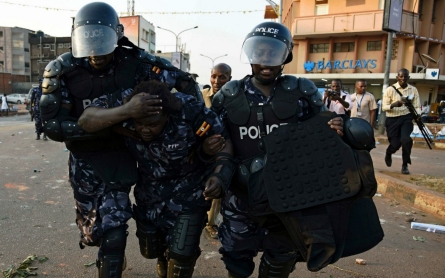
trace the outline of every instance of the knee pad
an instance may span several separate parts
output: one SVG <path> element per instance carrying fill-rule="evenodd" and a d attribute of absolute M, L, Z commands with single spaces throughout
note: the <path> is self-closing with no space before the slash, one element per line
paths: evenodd
<path fill-rule="evenodd" d="M 161 244 L 155 228 L 148 227 L 141 222 L 136 220 L 137 229 L 136 232 L 136 236 L 138 237 L 140 250 L 142 256 L 148 259 L 152 259 L 160 257 L 165 251 Z"/>
<path fill-rule="evenodd" d="M 196 260 L 199 256 L 201 252 L 199 246 L 201 233 L 203 228 L 204 228 L 206 216 L 206 210 L 203 208 L 197 208 L 191 214 L 187 214 L 179 215 L 176 220 L 174 227 L 170 231 L 171 236 L 170 240 L 169 249 L 169 258 L 173 258 L 178 259 L 182 261 L 191 260 Z"/>
<path fill-rule="evenodd" d="M 279 262 L 274 260 L 269 256 L 265 252 L 263 256 L 262 256 L 259 268 L 259 274 L 258 278 L 287 278 L 293 270 L 293 268 L 295 264 L 297 259 L 295 258 L 292 259 L 288 261 L 283 262 Z"/>
<path fill-rule="evenodd" d="M 223 256 L 222 255 L 222 259 L 225 265 L 226 269 L 229 273 L 229 277 L 238 278 L 250 277 L 252 274 L 255 268 L 255 263 L 253 262 L 253 258 L 234 259 L 230 256 L 230 252 L 226 252 L 220 248 L 220 252 Z"/>
<path fill-rule="evenodd" d="M 100 248 L 103 253 L 104 257 L 110 255 L 123 255 L 125 252 L 128 232 L 126 231 L 128 227 L 127 225 L 124 225 L 111 229 L 104 234 Z"/>

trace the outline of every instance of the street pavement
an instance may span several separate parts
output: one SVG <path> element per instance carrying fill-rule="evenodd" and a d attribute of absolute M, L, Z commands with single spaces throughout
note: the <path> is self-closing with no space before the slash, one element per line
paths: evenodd
<path fill-rule="evenodd" d="M 75 224 L 74 203 L 71 189 L 68 182 L 67 161 L 68 153 L 64 144 L 51 141 L 35 140 L 34 125 L 26 114 L 9 117 L 0 117 L 0 269 L 5 270 L 11 265 L 17 266 L 29 255 L 45 256 L 50 259 L 42 263 L 35 262 L 32 266 L 39 267 L 36 271 L 40 277 L 96 277 L 96 266 L 87 266 L 95 261 L 97 248 L 88 247 L 81 251 L 78 245 L 78 231 Z M 410 223 L 405 220 L 413 217 L 419 222 L 445 225 L 445 220 L 439 218 L 433 213 L 425 212 L 414 206 L 383 193 L 374 199 L 385 234 L 385 239 L 374 248 L 364 253 L 341 259 L 337 262 L 315 273 L 308 271 L 303 263 L 297 264 L 297 268 L 290 277 L 430 277 L 445 277 L 445 235 L 410 229 Z M 193 277 L 213 277 L 217 278 L 228 277 L 218 252 L 219 242 L 208 238 L 203 234 L 201 238 L 202 254 L 197 263 Z M 127 267 L 122 277 L 156 277 L 155 260 L 146 260 L 139 253 L 134 221 L 130 221 L 127 251 Z M 445 177 L 443 152 L 413 148 L 413 164 L 410 168 L 412 173 L 427 173 Z M 388 170 L 383 161 L 385 146 L 380 144 L 371 152 L 377 176 L 381 170 Z M 394 155 L 392 171 L 400 171 L 401 159 Z M 366 260 L 366 265 L 355 264 L 357 258 Z M 258 261 L 257 257 L 255 274 L 251 277 L 257 277 Z"/>

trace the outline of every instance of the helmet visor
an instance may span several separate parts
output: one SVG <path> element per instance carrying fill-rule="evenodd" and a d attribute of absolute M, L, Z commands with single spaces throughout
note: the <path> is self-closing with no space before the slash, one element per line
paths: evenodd
<path fill-rule="evenodd" d="M 246 39 L 243 45 L 242 49 L 241 58 L 241 62 L 251 64 L 257 64 L 265 66 L 276 66 L 284 64 L 289 54 L 289 51 L 285 43 L 276 38 L 259 36 L 253 36 Z"/>
<path fill-rule="evenodd" d="M 118 38 L 116 31 L 109 27 L 102 25 L 83 25 L 85 26 L 80 26 L 73 30 L 72 35 L 72 53 L 74 57 L 78 58 L 92 56 L 99 56 L 108 54 L 114 51 L 117 44 Z"/>

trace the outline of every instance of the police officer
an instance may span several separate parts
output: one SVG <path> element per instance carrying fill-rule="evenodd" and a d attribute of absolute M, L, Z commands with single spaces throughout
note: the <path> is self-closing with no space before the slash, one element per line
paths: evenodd
<path fill-rule="evenodd" d="M 42 95 L 42 84 L 43 78 L 39 78 L 39 86 L 32 89 L 31 94 L 30 104 L 35 122 L 35 131 L 37 135 L 36 140 L 40 140 L 40 136 L 43 131 L 43 127 L 41 118 L 40 113 L 40 99 Z M 47 140 L 47 138 L 45 134 L 43 134 L 43 140 Z"/>
<path fill-rule="evenodd" d="M 63 54 L 46 66 L 42 85 L 43 93 L 40 103 L 42 119 L 44 123 L 44 131 L 49 138 L 55 141 L 64 142 L 69 150 L 69 178 L 74 194 L 77 226 L 80 230 L 80 247 L 89 246 L 99 246 L 97 265 L 100 277 L 120 277 L 124 268 L 125 251 L 127 236 L 127 221 L 133 216 L 129 197 L 130 187 L 137 182 L 137 171 L 136 164 L 126 149 L 122 138 L 108 129 L 90 134 L 78 126 L 78 120 L 87 106 L 102 95 L 112 104 L 122 95 L 122 91 L 131 88 L 143 80 L 155 79 L 164 82 L 182 92 L 199 96 L 199 88 L 190 76 L 174 67 L 167 61 L 149 54 L 131 43 L 123 34 L 123 29 L 116 12 L 110 5 L 100 2 L 94 2 L 83 6 L 75 16 L 72 29 L 72 52 Z M 147 97 L 141 97 L 123 106 L 123 119 L 150 115 L 159 108 L 151 105 L 160 101 Z M 99 120 L 104 121 L 108 120 L 99 114 L 95 116 Z M 116 127 L 115 131 L 124 132 Z"/>
<path fill-rule="evenodd" d="M 222 245 L 220 252 L 230 277 L 251 277 L 255 267 L 253 259 L 259 252 L 263 250 L 258 277 L 288 277 L 298 259 L 301 259 L 298 249 L 285 227 L 273 214 L 260 218 L 253 217 L 249 206 L 249 201 L 258 197 L 247 189 L 247 182 L 250 176 L 264 166 L 264 153 L 258 146 L 259 140 L 281 124 L 300 122 L 310 119 L 327 108 L 323 105 L 322 97 L 313 83 L 306 79 L 282 75 L 283 66 L 292 60 L 292 36 L 288 29 L 280 23 L 266 22 L 256 26 L 246 37 L 242 49 L 242 61 L 251 64 L 252 74 L 240 80 L 228 81 L 214 97 L 211 107 L 222 117 L 231 136 L 236 161 L 240 161 L 237 172 L 222 200 L 222 212 L 223 220 L 218 232 Z M 341 136 L 343 123 L 340 117 L 336 117 L 326 123 Z"/>
<path fill-rule="evenodd" d="M 202 230 L 205 224 L 207 210 L 210 208 L 210 199 L 220 197 L 222 192 L 217 179 L 215 183 L 209 183 L 206 188 L 204 184 L 212 169 L 212 162 L 203 141 L 217 134 L 227 138 L 225 130 L 217 115 L 202 103 L 189 96 L 179 93 L 171 94 L 169 88 L 163 83 L 153 80 L 140 83 L 127 98 L 129 102 L 143 94 L 156 95 L 162 100 L 162 112 L 154 116 L 137 118 L 132 122 L 126 123 L 126 127 L 134 130 L 139 138 L 125 137 L 126 143 L 132 155 L 138 162 L 139 179 L 134 190 L 136 203 L 133 207 L 137 228 L 136 234 L 139 240 L 141 254 L 148 259 L 157 259 L 157 266 L 158 276 L 171 278 L 176 277 L 187 278 L 192 276 L 196 260 L 200 254 L 199 242 Z M 86 110 L 85 118 L 87 122 L 94 122 L 94 117 L 88 117 L 88 112 L 97 108 L 91 107 Z M 102 102 L 99 98 L 94 105 L 98 107 L 107 107 L 106 98 Z M 111 122 L 116 119 L 111 117 Z M 228 149 L 230 144 L 224 148 Z"/>

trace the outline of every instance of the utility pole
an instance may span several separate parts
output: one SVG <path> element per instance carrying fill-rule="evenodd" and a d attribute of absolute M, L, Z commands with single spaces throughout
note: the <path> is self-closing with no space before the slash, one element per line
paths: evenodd
<path fill-rule="evenodd" d="M 383 104 L 383 96 L 386 89 L 389 85 L 389 81 L 391 62 L 392 51 L 393 39 L 393 32 L 388 32 L 388 35 L 386 53 L 385 67 L 384 76 L 383 86 L 382 97 L 382 106 Z M 384 134 L 385 130 L 386 112 L 382 111 L 380 116 L 379 123 L 379 128 L 378 130 L 379 134 Z"/>

